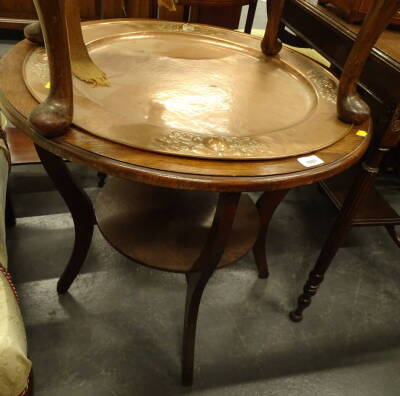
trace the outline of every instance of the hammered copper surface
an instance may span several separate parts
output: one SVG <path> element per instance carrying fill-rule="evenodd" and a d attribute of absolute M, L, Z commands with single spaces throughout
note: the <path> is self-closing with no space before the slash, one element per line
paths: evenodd
<path fill-rule="evenodd" d="M 227 159 L 265 159 L 280 158 L 308 153 L 331 145 L 346 135 L 352 127 L 337 120 L 336 109 L 337 80 L 329 73 L 309 59 L 285 48 L 278 57 L 265 57 L 259 49 L 260 40 L 244 34 L 205 26 L 153 21 L 114 21 L 84 26 L 84 35 L 92 58 L 107 74 L 111 83 L 109 88 L 100 87 L 94 88 L 78 80 L 74 79 L 74 124 L 93 134 L 126 145 L 147 150 L 186 156 Z M 48 73 L 44 49 L 36 49 L 25 61 L 25 80 L 29 89 L 38 100 L 44 100 L 48 92 Z"/>

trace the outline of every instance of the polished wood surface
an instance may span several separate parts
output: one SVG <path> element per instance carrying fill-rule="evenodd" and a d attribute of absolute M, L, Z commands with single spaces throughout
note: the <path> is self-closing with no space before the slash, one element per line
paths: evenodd
<path fill-rule="evenodd" d="M 373 4 L 374 0 L 319 0 L 319 4 L 324 4 L 331 7 L 333 11 L 337 13 L 341 17 L 346 19 L 350 23 L 355 23 L 363 21 L 370 8 Z M 390 22 L 392 25 L 400 24 L 400 10 L 395 13 Z"/>
<path fill-rule="evenodd" d="M 283 22 L 309 45 L 316 49 L 336 67 L 342 70 L 359 31 L 361 26 L 348 24 L 321 5 L 317 5 L 317 0 L 286 0 L 283 16 Z M 400 32 L 385 30 L 382 34 L 368 58 L 363 72 L 361 76 L 361 89 L 370 106 L 382 108 L 382 101 L 389 107 L 400 98 L 400 53 L 399 42 Z M 389 119 L 382 127 L 382 132 L 388 127 Z M 390 109 L 384 109 L 383 114 Z M 379 74 L 380 78 L 376 78 Z"/>
<path fill-rule="evenodd" d="M 96 221 L 92 203 L 86 192 L 74 182 L 73 178 L 63 159 L 45 150 L 36 144 L 36 149 L 39 157 L 47 173 L 60 193 L 69 209 L 73 219 L 75 232 L 75 237 L 73 249 L 67 265 L 57 284 L 57 290 L 59 294 L 65 294 L 77 276 L 86 258 L 91 242 L 94 230 L 94 226 Z"/>
<path fill-rule="evenodd" d="M 45 101 L 35 108 L 29 116 L 30 122 L 42 131 L 43 135 L 49 137 L 54 137 L 66 131 L 69 127 L 72 121 L 73 112 L 72 105 L 72 80 L 70 54 L 69 49 L 66 16 L 66 6 L 65 2 L 50 0 L 34 0 L 37 10 L 47 50 L 47 55 L 49 66 L 51 86 L 48 96 Z"/>
<path fill-rule="evenodd" d="M 337 104 L 339 116 L 343 121 L 348 122 L 360 123 L 369 117 L 370 111 L 368 106 L 361 98 L 357 90 L 357 85 L 365 66 L 368 57 L 377 40 L 389 23 L 392 17 L 400 6 L 400 0 L 375 0 L 368 13 L 344 66 L 340 80 L 338 100 Z"/>
<path fill-rule="evenodd" d="M 155 187 L 114 178 L 108 178 L 97 199 L 95 209 L 98 227 L 108 242 L 117 250 L 128 257 L 148 266 L 166 271 L 187 273 L 193 271 L 193 266 L 205 243 L 213 218 L 218 198 L 218 194 L 206 192 L 173 190 Z M 224 267 L 237 261 L 249 251 L 254 244 L 259 224 L 257 210 L 248 195 L 243 194 L 238 206 L 233 228 L 225 250 L 217 267 Z"/>
<path fill-rule="evenodd" d="M 14 165 L 24 164 L 39 163 L 40 161 L 32 141 L 28 136 L 16 128 L 7 127 L 5 130 L 7 142 L 9 148 L 11 160 L 11 164 Z"/>
<path fill-rule="evenodd" d="M 306 168 L 294 158 L 270 161 L 247 161 L 242 163 L 235 161 L 219 161 L 195 160 L 141 151 L 110 142 L 85 133 L 73 127 L 65 135 L 54 139 L 47 139 L 42 136 L 27 122 L 27 116 L 37 104 L 26 88 L 22 76 L 22 64 L 28 52 L 36 47 L 25 40 L 16 46 L 5 57 L 0 67 L 1 104 L 8 118 L 38 144 L 56 154 L 68 159 L 89 165 L 102 172 L 135 180 L 167 187 L 172 186 L 191 189 L 196 188 L 213 191 L 249 191 L 284 188 L 313 182 L 336 174 L 354 164 L 365 151 L 369 143 L 370 134 L 365 138 L 356 135 L 358 129 L 370 130 L 368 122 L 359 127 L 354 127 L 350 133 L 338 143 L 316 153 L 325 162 L 323 164 Z"/>

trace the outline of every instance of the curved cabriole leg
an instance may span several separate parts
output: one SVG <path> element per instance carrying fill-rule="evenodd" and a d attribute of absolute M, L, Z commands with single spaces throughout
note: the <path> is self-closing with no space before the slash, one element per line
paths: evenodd
<path fill-rule="evenodd" d="M 276 55 L 282 49 L 282 44 L 278 37 L 283 9 L 286 0 L 268 0 L 267 6 L 268 18 L 266 30 L 261 45 L 262 52 L 266 55 Z"/>
<path fill-rule="evenodd" d="M 269 276 L 269 272 L 266 255 L 266 240 L 269 224 L 276 209 L 287 194 L 288 190 L 279 190 L 277 191 L 270 191 L 264 192 L 257 202 L 257 207 L 260 218 L 260 226 L 256 242 L 253 248 L 253 252 L 259 273 L 259 278 L 265 279 Z"/>
<path fill-rule="evenodd" d="M 73 251 L 67 266 L 60 278 L 58 282 L 57 289 L 58 293 L 62 294 L 66 293 L 80 271 L 85 260 L 91 243 L 95 222 L 95 217 L 92 204 L 86 193 L 79 187 L 75 183 L 70 172 L 62 159 L 36 145 L 37 152 L 45 169 L 68 206 L 74 221 L 75 233 L 75 239 Z"/>
<path fill-rule="evenodd" d="M 186 274 L 187 284 L 187 290 L 185 314 L 184 325 L 183 346 L 182 367 L 182 381 L 183 385 L 190 386 L 193 382 L 194 354 L 195 348 L 195 339 L 197 320 L 201 298 L 208 281 L 211 277 L 217 266 L 222 256 L 231 231 L 241 193 L 221 193 L 218 202 L 213 222 L 204 248 L 202 252 L 192 268 L 193 272 Z"/>
<path fill-rule="evenodd" d="M 386 228 L 389 234 L 393 240 L 397 245 L 399 248 L 400 246 L 400 235 L 397 233 L 394 225 L 386 225 Z"/>
<path fill-rule="evenodd" d="M 343 121 L 349 123 L 359 124 L 368 119 L 370 114 L 369 107 L 361 98 L 357 92 L 357 83 L 360 77 L 366 61 L 372 49 L 380 35 L 388 24 L 400 5 L 400 0 L 376 0 L 371 3 L 371 8 L 364 22 L 344 67 L 339 85 L 337 105 L 339 118 Z"/>
<path fill-rule="evenodd" d="M 35 22 L 30 24 L 25 27 L 24 32 L 25 38 L 34 43 L 41 46 L 44 45 L 44 39 L 42 29 L 40 23 L 41 22 Z"/>
<path fill-rule="evenodd" d="M 34 109 L 29 118 L 30 122 L 46 137 L 53 137 L 62 134 L 68 130 L 72 121 L 73 110 L 72 87 L 72 80 L 71 69 L 65 13 L 65 0 L 34 0 L 35 5 L 41 25 L 46 46 L 49 64 L 51 86 L 49 96 L 45 101 Z"/>

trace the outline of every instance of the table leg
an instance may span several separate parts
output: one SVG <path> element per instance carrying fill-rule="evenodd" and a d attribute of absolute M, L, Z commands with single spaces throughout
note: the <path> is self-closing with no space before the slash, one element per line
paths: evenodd
<path fill-rule="evenodd" d="M 360 174 L 352 186 L 347 195 L 345 202 L 323 247 L 319 257 L 303 289 L 303 294 L 300 295 L 296 309 L 290 313 L 291 320 L 295 322 L 299 322 L 303 320 L 303 312 L 311 303 L 312 297 L 315 296 L 333 259 L 352 225 L 353 218 L 362 199 L 366 196 L 368 191 L 373 185 L 378 172 L 378 168 L 374 166 L 370 166 L 364 163 Z M 383 151 L 378 153 L 379 157 L 383 156 Z"/>
<path fill-rule="evenodd" d="M 277 191 L 270 191 L 264 192 L 257 202 L 257 207 L 260 218 L 260 226 L 256 242 L 253 248 L 253 252 L 259 273 L 259 278 L 266 278 L 269 276 L 269 272 L 266 255 L 266 238 L 270 222 L 275 211 L 288 192 L 288 190 L 279 190 Z"/>
<path fill-rule="evenodd" d="M 183 385 L 190 386 L 193 382 L 194 355 L 195 347 L 195 337 L 199 307 L 203 292 L 207 284 L 218 264 L 224 252 L 227 241 L 231 231 L 240 197 L 241 193 L 220 193 L 215 215 L 208 238 L 202 252 L 192 267 L 193 272 L 186 274 L 187 284 L 187 292 L 184 325 L 182 367 L 182 379 Z"/>
<path fill-rule="evenodd" d="M 45 169 L 68 206 L 74 221 L 75 233 L 75 240 L 72 254 L 66 268 L 58 281 L 57 288 L 58 293 L 62 294 L 66 293 L 80 271 L 85 260 L 89 249 L 93 234 L 95 222 L 95 217 L 93 207 L 89 198 L 82 188 L 76 185 L 69 170 L 62 159 L 36 145 L 34 145 Z"/>

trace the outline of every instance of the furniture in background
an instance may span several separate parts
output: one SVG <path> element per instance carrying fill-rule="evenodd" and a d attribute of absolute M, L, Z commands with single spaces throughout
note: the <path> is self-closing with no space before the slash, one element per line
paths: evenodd
<path fill-rule="evenodd" d="M 374 116 L 375 139 L 364 162 L 358 167 L 320 183 L 328 196 L 339 210 L 339 214 L 316 263 L 308 278 L 295 310 L 290 313 L 291 319 L 296 322 L 303 320 L 303 312 L 311 303 L 311 299 L 316 293 L 338 249 L 352 226 L 385 226 L 389 234 L 400 248 L 400 238 L 394 227 L 400 224 L 400 217 L 373 186 L 381 164 L 388 152 L 398 149 L 400 141 L 400 54 L 399 50 L 400 36 L 398 32 L 385 31 L 382 35 L 368 60 L 361 80 L 363 96 L 371 105 Z M 285 9 L 283 19 L 285 24 L 310 45 L 316 48 L 339 69 L 343 69 L 345 52 L 355 39 L 354 33 L 359 31 L 357 27 L 343 23 L 333 14 L 309 0 L 289 0 Z M 382 13 L 387 12 L 387 24 L 400 7 L 400 1 L 396 0 L 391 8 L 383 8 Z M 313 35 L 317 29 L 321 32 L 319 38 Z"/>
<path fill-rule="evenodd" d="M 27 357 L 27 347 L 25 331 L 22 317 L 18 304 L 18 297 L 8 270 L 5 223 L 5 207 L 7 183 L 9 168 L 9 154 L 4 140 L 0 137 L 0 319 L 0 394 L 3 396 L 26 396 L 31 395 L 32 383 L 29 379 L 31 370 L 31 363 Z"/>
<path fill-rule="evenodd" d="M 227 27 L 234 29 L 238 28 L 240 14 L 243 6 L 248 5 L 247 17 L 245 24 L 244 32 L 250 34 L 252 29 L 258 0 L 223 0 L 219 1 L 211 0 L 179 0 L 178 4 L 183 6 L 182 20 L 188 22 L 206 23 L 211 25 Z M 232 10 L 235 15 L 227 15 L 225 10 L 232 13 Z M 222 12 L 216 13 L 216 8 L 217 9 Z M 156 18 L 156 13 L 151 16 Z"/>
<path fill-rule="evenodd" d="M 1 0 L 0 5 L 0 29 L 17 29 L 22 30 L 27 25 L 37 20 L 37 16 L 33 1 L 34 0 Z M 83 20 L 100 19 L 103 14 L 107 14 L 108 17 L 122 17 L 121 0 L 80 0 L 80 6 Z"/>
<path fill-rule="evenodd" d="M 369 105 L 373 116 L 374 138 L 371 149 L 377 149 L 382 138 L 387 132 L 391 125 L 397 125 L 396 110 L 400 102 L 400 32 L 395 30 L 384 30 L 367 60 L 360 82 L 359 88 L 362 96 Z M 331 62 L 336 70 L 343 70 L 346 59 L 360 30 L 359 26 L 346 23 L 324 6 L 317 4 L 317 0 L 287 0 L 283 12 L 283 23 L 288 27 L 309 46 L 315 49 Z M 396 233 L 395 226 L 400 224 L 400 216 L 374 187 L 365 192 L 365 197 L 357 206 L 352 225 L 359 226 L 385 226 L 395 243 L 400 246 L 400 236 Z M 354 179 L 354 171 L 351 170 L 339 176 L 325 181 L 321 185 L 335 206 L 340 209 Z M 283 32 L 282 39 L 293 44 L 293 38 Z M 393 147 L 391 152 L 399 149 Z"/>
<path fill-rule="evenodd" d="M 177 6 L 177 12 L 172 12 L 165 9 L 160 9 L 159 14 L 160 19 L 173 20 L 177 21 L 188 16 L 189 12 L 188 7 L 191 7 L 191 22 L 203 23 L 235 29 L 238 27 L 243 4 L 244 5 L 250 5 L 246 26 L 248 32 L 255 13 L 257 0 L 220 0 L 216 1 L 206 0 L 199 0 L 191 1 L 183 0 Z M 82 19 L 87 20 L 128 17 L 135 18 L 148 18 L 155 17 L 155 12 L 157 12 L 157 0 L 80 0 L 80 4 Z M 33 0 L 1 0 L 0 9 L 0 28 L 5 29 L 17 29 L 22 30 L 27 25 L 37 20 L 37 16 Z M 222 5 L 223 12 L 215 12 Z"/>
<path fill-rule="evenodd" d="M 353 23 L 362 22 L 366 15 L 374 0 L 318 0 L 318 3 L 330 6 L 341 16 L 345 18 L 349 23 Z M 400 11 L 397 11 L 389 23 L 396 25 L 400 25 Z"/>

